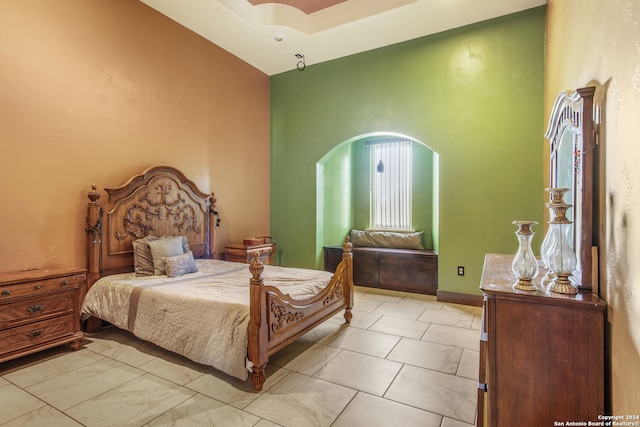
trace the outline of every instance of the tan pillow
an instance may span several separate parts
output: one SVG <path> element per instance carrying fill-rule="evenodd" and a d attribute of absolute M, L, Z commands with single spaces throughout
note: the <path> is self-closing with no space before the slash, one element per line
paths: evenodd
<path fill-rule="evenodd" d="M 134 263 L 134 269 L 136 276 L 151 276 L 155 274 L 155 270 L 153 262 L 153 258 L 148 243 L 160 239 L 174 238 L 178 236 L 162 236 L 160 237 L 151 235 L 143 238 L 137 239 L 132 242 Z M 182 239 L 183 253 L 187 253 L 190 249 L 187 236 L 179 236 Z"/>
<path fill-rule="evenodd" d="M 409 249 L 424 250 L 422 239 L 423 232 L 399 232 L 352 230 L 350 234 L 351 243 L 356 247 L 373 247 L 382 248 Z"/>
<path fill-rule="evenodd" d="M 166 274 L 169 277 L 177 277 L 186 274 L 190 273 L 194 273 L 198 271 L 196 263 L 192 252 L 189 251 L 183 254 L 171 257 L 165 257 L 163 258 Z"/>
<path fill-rule="evenodd" d="M 176 237 L 170 237 L 149 241 L 148 243 L 153 260 L 154 268 L 154 275 L 166 275 L 163 257 L 171 257 L 183 254 L 182 238 L 178 236 Z"/>
<path fill-rule="evenodd" d="M 154 267 L 153 260 L 148 243 L 159 238 L 156 236 L 147 236 L 147 237 L 135 240 L 132 242 L 134 263 L 134 269 L 136 276 L 150 276 L 154 275 Z"/>

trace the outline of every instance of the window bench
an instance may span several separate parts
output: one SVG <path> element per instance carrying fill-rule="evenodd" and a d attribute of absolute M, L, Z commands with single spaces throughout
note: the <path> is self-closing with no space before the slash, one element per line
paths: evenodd
<path fill-rule="evenodd" d="M 438 287 L 438 254 L 430 250 L 396 249 L 388 248 L 353 247 L 353 257 L 354 281 L 355 285 L 412 292 L 435 295 Z M 342 256 L 342 246 L 324 246 L 324 270 L 334 272 Z"/>

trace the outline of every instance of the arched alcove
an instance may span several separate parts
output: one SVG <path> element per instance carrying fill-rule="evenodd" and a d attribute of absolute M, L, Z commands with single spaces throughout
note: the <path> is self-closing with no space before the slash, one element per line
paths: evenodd
<path fill-rule="evenodd" d="M 423 243 L 426 249 L 438 250 L 438 154 L 424 143 L 406 135 L 386 132 L 372 132 L 352 137 L 337 145 L 324 155 L 316 164 L 316 268 L 323 268 L 322 250 L 324 246 L 340 245 L 351 229 L 356 228 L 364 229 L 369 227 L 370 187 L 368 141 L 390 138 L 403 138 L 414 142 L 413 165 L 413 226 L 415 230 L 424 232 Z"/>

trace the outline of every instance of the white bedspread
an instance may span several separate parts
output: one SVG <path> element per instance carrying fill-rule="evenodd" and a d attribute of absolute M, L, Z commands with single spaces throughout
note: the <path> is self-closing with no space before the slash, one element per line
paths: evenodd
<path fill-rule="evenodd" d="M 83 302 L 81 313 L 83 319 L 93 316 L 104 320 L 141 338 L 200 363 L 208 365 L 245 381 L 248 376 L 246 365 L 250 294 L 249 289 L 250 272 L 247 264 L 236 263 L 217 260 L 197 260 L 199 272 L 176 278 L 162 276 L 136 277 L 133 273 L 119 274 L 101 278 L 89 290 Z M 328 284 L 332 274 L 324 271 L 266 266 L 262 275 L 265 285 L 276 286 L 284 293 L 296 299 L 304 299 L 315 295 Z"/>

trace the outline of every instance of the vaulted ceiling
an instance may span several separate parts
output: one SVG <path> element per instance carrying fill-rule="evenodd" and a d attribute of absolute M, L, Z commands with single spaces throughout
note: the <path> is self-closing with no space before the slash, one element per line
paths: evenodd
<path fill-rule="evenodd" d="M 436 33 L 546 4 L 545 0 L 291 0 L 142 0 L 146 4 L 233 54 L 267 74 L 272 75 L 295 69 L 303 54 L 306 66 Z"/>

